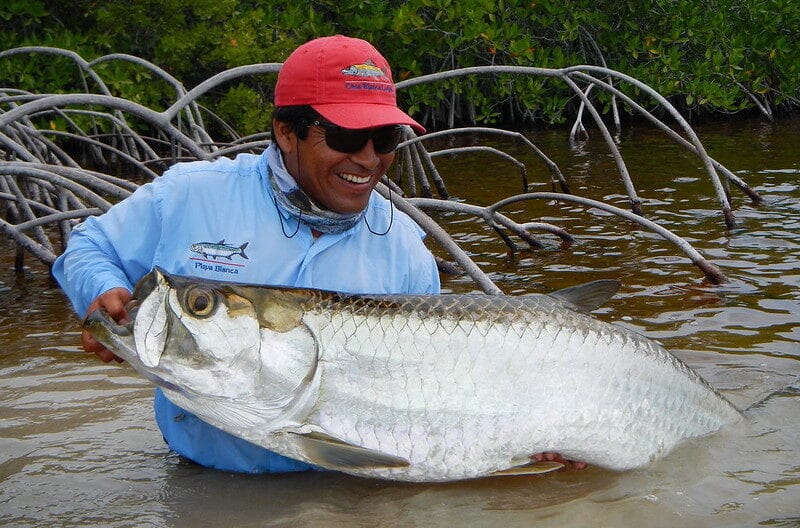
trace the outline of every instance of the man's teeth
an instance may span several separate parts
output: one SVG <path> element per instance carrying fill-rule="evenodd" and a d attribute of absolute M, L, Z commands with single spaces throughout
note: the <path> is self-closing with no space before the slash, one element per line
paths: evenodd
<path fill-rule="evenodd" d="M 343 173 L 339 173 L 338 176 L 343 179 L 349 182 L 358 184 L 362 184 L 367 183 L 371 180 L 371 176 L 358 176 L 353 174 Z"/>

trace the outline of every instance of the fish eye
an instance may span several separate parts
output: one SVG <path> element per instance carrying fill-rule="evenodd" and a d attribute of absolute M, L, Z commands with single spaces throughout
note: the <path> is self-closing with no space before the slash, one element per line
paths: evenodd
<path fill-rule="evenodd" d="M 184 300 L 186 310 L 192 315 L 196 317 L 205 317 L 211 314 L 216 309 L 216 296 L 212 290 L 202 287 L 194 287 L 187 291 Z"/>

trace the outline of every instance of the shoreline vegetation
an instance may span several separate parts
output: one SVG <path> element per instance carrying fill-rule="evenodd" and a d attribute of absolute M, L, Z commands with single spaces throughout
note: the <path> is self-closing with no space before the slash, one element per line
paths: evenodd
<path fill-rule="evenodd" d="M 0 50 L 38 45 L 72 51 L 87 61 L 122 53 L 154 64 L 190 88 L 226 69 L 259 63 L 280 63 L 299 44 L 320 35 L 340 33 L 370 40 L 387 56 L 397 82 L 456 69 L 491 66 L 533 67 L 555 69 L 588 64 L 612 69 L 639 80 L 661 94 L 690 122 L 736 115 L 759 115 L 768 120 L 797 113 L 800 102 L 800 14 L 792 0 L 739 0 L 556 1 L 412 0 L 401 2 L 357 0 L 314 0 L 302 3 L 279 0 L 268 4 L 239 0 L 176 0 L 47 2 L 40 0 L 12 0 L 0 19 Z M 430 130 L 473 125 L 493 125 L 518 130 L 568 125 L 581 110 L 581 99 L 567 86 L 544 77 L 500 73 L 443 79 L 434 83 L 419 84 L 400 91 L 401 104 Z M 27 93 L 64 93 L 87 90 L 85 78 L 70 57 L 36 53 L 14 53 L 0 57 L 0 86 Z M 230 81 L 206 95 L 221 121 L 248 135 L 269 130 L 274 75 L 267 74 Z M 159 76 L 129 60 L 106 60 L 93 66 L 114 95 L 157 109 L 173 98 L 175 93 Z M 610 121 L 617 110 L 610 93 L 598 90 L 590 95 L 595 106 Z M 620 89 L 635 100 L 643 95 L 634 85 L 624 85 Z M 623 121 L 633 114 L 623 103 L 618 110 Z M 653 112 L 659 112 L 657 101 L 649 101 Z"/>
<path fill-rule="evenodd" d="M 0 120 L 4 153 L 0 229 L 17 242 L 16 269 L 22 269 L 27 251 L 46 264 L 52 263 L 76 224 L 88 216 L 101 213 L 176 162 L 261 151 L 269 142 L 274 82 L 283 60 L 296 46 L 316 36 L 340 33 L 366 38 L 384 52 L 392 65 L 401 105 L 427 127 L 429 133 L 418 137 L 407 129 L 392 172 L 377 188 L 424 229 L 441 251 L 438 265 L 447 273 L 468 274 L 485 293 L 500 293 L 499 287 L 428 212 L 467 214 L 486 223 L 512 253 L 546 247 L 538 235 L 570 243 L 576 238 L 556 223 L 535 221 L 518 222 L 503 211 L 514 203 L 533 201 L 569 203 L 622 218 L 671 242 L 713 285 L 727 281 L 722 271 L 683 239 L 645 217 L 644 203 L 617 142 L 622 126 L 643 118 L 699 160 L 728 230 L 737 227 L 731 194 L 739 189 L 756 205 L 762 197 L 741 178 L 708 154 L 689 122 L 759 113 L 765 121 L 795 114 L 800 72 L 794 28 L 800 26 L 800 13 L 786 0 L 730 3 L 688 0 L 653 0 L 635 8 L 628 3 L 540 2 L 413 0 L 398 2 L 317 0 L 300 5 L 279 0 L 266 7 L 241 0 L 78 1 L 66 5 L 38 0 L 13 0 L 7 12 L 0 13 Z M 627 198 L 598 199 L 575 195 L 557 163 L 520 131 L 571 126 L 570 141 L 588 137 L 584 119 L 606 145 Z M 452 201 L 433 158 L 478 151 L 491 153 L 512 162 L 520 171 L 520 193 L 488 205 Z M 479 144 L 478 138 L 505 138 L 533 154 L 538 176 L 549 180 L 550 191 L 530 187 L 526 166 L 508 152 Z"/>

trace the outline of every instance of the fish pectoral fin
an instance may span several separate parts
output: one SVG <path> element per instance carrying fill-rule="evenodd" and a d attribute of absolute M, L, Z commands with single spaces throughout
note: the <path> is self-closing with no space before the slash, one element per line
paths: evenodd
<path fill-rule="evenodd" d="M 329 435 L 320 432 L 300 433 L 286 433 L 292 437 L 311 463 L 329 469 L 346 470 L 356 468 L 364 469 L 371 468 L 395 468 L 408 467 L 411 463 L 404 458 L 380 452 L 344 442 Z"/>
<path fill-rule="evenodd" d="M 534 461 L 527 464 L 522 465 L 509 468 L 491 473 L 489 476 L 508 476 L 531 475 L 537 475 L 550 473 L 561 469 L 565 467 L 565 465 L 561 463 L 553 461 L 544 461 L 538 462 Z"/>
<path fill-rule="evenodd" d="M 613 279 L 601 279 L 578 285 L 558 290 L 549 294 L 549 296 L 554 297 L 569 304 L 576 310 L 581 312 L 588 313 L 596 309 L 606 303 L 619 289 L 621 285 L 620 281 Z"/>

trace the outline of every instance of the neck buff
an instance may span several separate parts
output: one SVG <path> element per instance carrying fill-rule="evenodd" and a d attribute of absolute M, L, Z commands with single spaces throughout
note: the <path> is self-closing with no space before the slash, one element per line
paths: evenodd
<path fill-rule="evenodd" d="M 267 165 L 268 179 L 274 195 L 279 212 L 283 212 L 306 224 L 312 229 L 322 233 L 338 234 L 355 226 L 365 215 L 365 210 L 350 214 L 334 212 L 317 205 L 303 190 L 299 188 L 295 180 L 286 170 L 281 153 L 276 143 L 272 142 L 267 149 Z"/>

